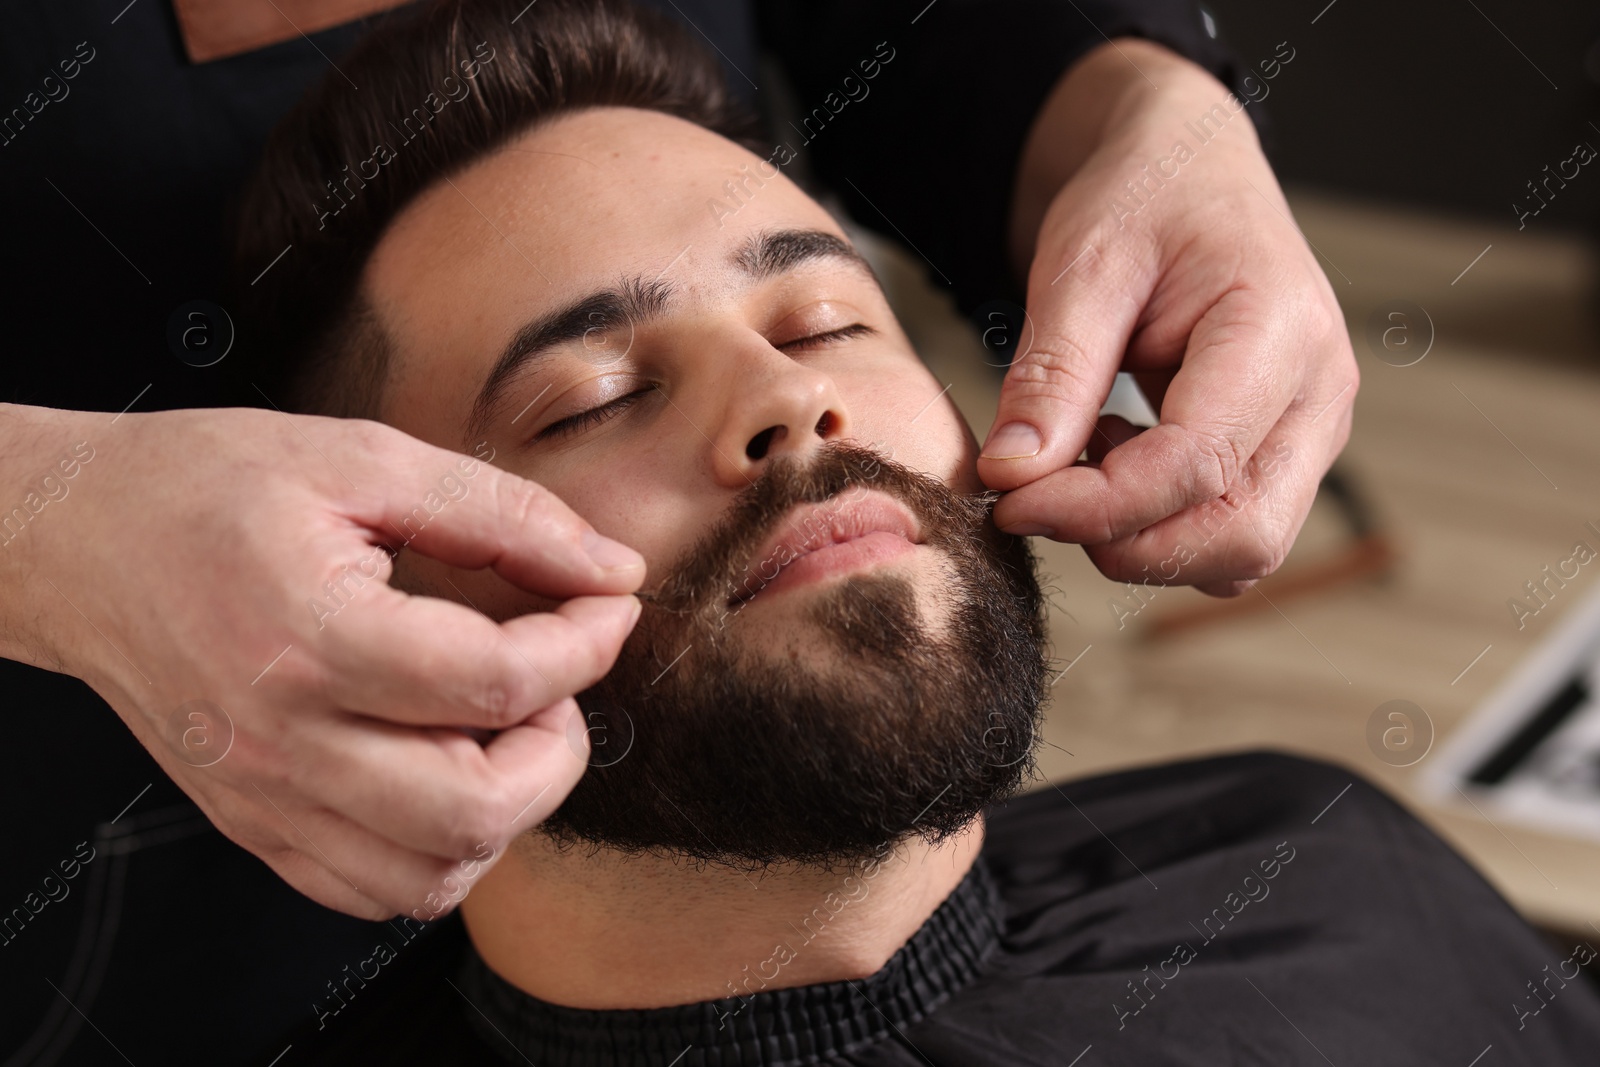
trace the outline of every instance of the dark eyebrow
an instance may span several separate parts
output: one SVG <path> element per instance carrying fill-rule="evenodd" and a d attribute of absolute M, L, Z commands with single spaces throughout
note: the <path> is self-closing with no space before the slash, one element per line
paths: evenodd
<path fill-rule="evenodd" d="M 759 233 L 746 240 L 734 253 L 732 262 L 744 272 L 759 280 L 779 275 L 811 262 L 827 259 L 841 260 L 860 269 L 878 285 L 878 280 L 870 264 L 850 243 L 835 235 L 819 230 L 778 230 Z"/>
<path fill-rule="evenodd" d="M 467 423 L 467 441 L 482 439 L 507 386 L 522 368 L 558 346 L 583 339 L 592 330 L 611 331 L 620 327 L 641 324 L 662 314 L 673 298 L 673 290 L 667 283 L 634 277 L 623 279 L 618 287 L 595 292 L 526 323 L 507 345 L 489 373 L 475 401 Z"/>

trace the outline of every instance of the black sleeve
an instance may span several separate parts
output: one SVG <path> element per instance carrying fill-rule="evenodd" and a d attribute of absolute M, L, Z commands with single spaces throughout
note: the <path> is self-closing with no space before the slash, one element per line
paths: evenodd
<path fill-rule="evenodd" d="M 761 45 L 781 63 L 795 90 L 802 124 L 779 133 L 864 224 L 887 234 L 898 234 L 922 254 L 951 286 L 961 307 L 968 312 L 991 298 L 1020 299 L 1021 290 L 1006 261 L 1004 232 L 1017 166 L 1030 124 L 1055 83 L 1078 58 L 1110 37 L 1138 36 L 1160 43 L 1206 67 L 1236 91 L 1241 69 L 1218 37 L 1214 20 L 1191 0 L 889 0 L 867 4 L 857 0 L 763 0 L 757 7 Z"/>

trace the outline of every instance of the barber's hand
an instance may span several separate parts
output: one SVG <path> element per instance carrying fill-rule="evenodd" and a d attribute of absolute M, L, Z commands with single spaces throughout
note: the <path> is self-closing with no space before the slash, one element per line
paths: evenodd
<path fill-rule="evenodd" d="M 383 425 L 241 409 L 85 416 L 45 430 L 93 449 L 63 499 L 50 505 L 11 547 L 29 550 L 32 565 L 19 584 L 48 617 L 32 635 L 35 662 L 82 677 L 114 707 L 140 741 L 225 835 L 257 855 L 295 888 L 329 907 L 374 920 L 401 913 L 428 919 L 448 912 L 515 834 L 541 821 L 560 804 L 586 767 L 587 744 L 572 696 L 603 676 L 638 617 L 644 562 L 635 551 L 600 536 L 547 490 L 480 461 L 427 445 Z M 490 568 L 524 590 L 565 601 L 556 610 L 495 622 L 456 602 L 402 593 L 386 584 L 392 568 L 385 546 L 412 550 L 462 568 Z M 174 712 L 191 700 L 210 701 L 226 713 L 189 719 Z M 499 732 L 483 745 L 462 728 Z"/>
<path fill-rule="evenodd" d="M 1104 575 L 1117 580 L 1190 584 L 1215 595 L 1237 595 L 1281 565 L 1309 511 L 1320 480 L 1349 437 L 1358 372 L 1339 306 L 1316 257 L 1296 228 L 1245 109 L 1233 111 L 1225 88 L 1202 69 L 1151 43 L 1126 39 L 1092 52 L 1060 82 L 1029 137 L 1012 218 L 1012 253 L 1028 270 L 1028 318 L 978 470 L 989 487 L 1006 491 L 993 516 L 1002 528 L 1081 544 Z M 1158 426 L 1141 431 L 1118 418 L 1096 419 L 1118 369 L 1132 372 L 1161 418 Z M 1194 127 L 1217 104 L 1228 120 L 1203 143 Z M 1174 150 L 1181 140 L 1193 154 L 1184 162 Z M 1075 465 L 1086 446 L 1090 462 Z"/>

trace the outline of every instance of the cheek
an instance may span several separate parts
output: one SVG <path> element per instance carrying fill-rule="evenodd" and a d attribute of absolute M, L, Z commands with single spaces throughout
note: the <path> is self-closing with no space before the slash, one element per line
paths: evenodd
<path fill-rule="evenodd" d="M 544 480 L 535 477 L 600 533 L 633 548 L 645 557 L 647 568 L 644 589 L 658 585 L 666 570 L 704 525 L 708 508 L 704 500 L 704 488 L 685 484 L 684 470 L 693 468 L 689 464 L 661 467 L 652 456 L 631 453 Z"/>

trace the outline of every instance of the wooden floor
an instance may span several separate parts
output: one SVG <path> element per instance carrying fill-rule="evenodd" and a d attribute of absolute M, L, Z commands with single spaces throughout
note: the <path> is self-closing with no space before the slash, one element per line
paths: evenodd
<path fill-rule="evenodd" d="M 1423 764 L 1394 769 L 1368 749 L 1367 721 L 1379 704 L 1402 698 L 1422 707 L 1436 732 L 1435 748 L 1569 607 L 1594 588 L 1600 567 L 1589 567 L 1520 633 L 1507 603 L 1545 565 L 1566 558 L 1589 520 L 1600 524 L 1600 341 L 1592 307 L 1600 288 L 1594 255 L 1582 243 L 1504 227 L 1438 219 L 1303 194 L 1291 196 L 1296 216 L 1341 299 L 1363 374 L 1353 436 L 1340 464 L 1371 502 L 1400 556 L 1388 580 L 1367 579 L 1280 602 L 1279 581 L 1338 547 L 1343 535 L 1337 511 L 1321 498 L 1285 569 L 1261 585 L 1260 611 L 1153 638 L 1151 624 L 1210 599 L 1187 589 L 1165 589 L 1123 629 L 1109 604 L 1123 589 L 1100 575 L 1077 547 L 1038 542 L 1053 591 L 1052 635 L 1059 667 L 1073 666 L 1055 683 L 1040 766 L 1055 781 L 1204 754 L 1272 747 L 1335 761 L 1385 786 L 1464 852 L 1530 919 L 1560 931 L 1600 932 L 1600 845 L 1488 822 L 1466 805 L 1435 808 L 1419 799 L 1414 781 Z M 943 301 L 915 284 L 921 261 L 881 248 L 892 296 L 919 348 L 983 437 L 992 418 L 998 375 L 985 366 L 976 335 Z M 1398 368 L 1374 358 L 1365 339 L 1369 317 L 1400 298 L 1426 308 L 1436 334 L 1426 358 Z"/>

